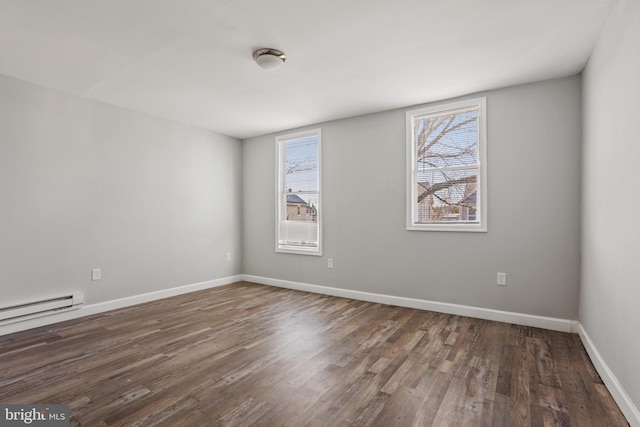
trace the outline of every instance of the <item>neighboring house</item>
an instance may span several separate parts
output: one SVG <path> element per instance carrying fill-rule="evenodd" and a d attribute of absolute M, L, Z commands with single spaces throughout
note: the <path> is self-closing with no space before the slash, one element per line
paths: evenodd
<path fill-rule="evenodd" d="M 304 200 L 296 194 L 287 194 L 286 211 L 286 220 L 301 221 L 316 221 L 317 215 L 315 206 L 312 204 L 310 205 Z"/>
<path fill-rule="evenodd" d="M 476 213 L 477 193 L 475 184 L 468 184 L 465 193 L 467 194 L 461 203 L 460 214 L 460 221 L 476 221 Z"/>

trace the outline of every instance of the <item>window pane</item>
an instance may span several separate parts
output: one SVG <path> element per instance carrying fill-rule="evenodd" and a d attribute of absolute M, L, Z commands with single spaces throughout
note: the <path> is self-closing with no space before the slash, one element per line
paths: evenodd
<path fill-rule="evenodd" d="M 284 188 L 284 192 L 318 191 L 318 135 L 312 135 L 306 137 L 290 140 L 285 143 Z"/>
<path fill-rule="evenodd" d="M 417 177 L 417 205 L 415 222 L 419 223 L 440 222 L 476 222 L 477 184 L 478 168 L 463 170 L 418 172 Z"/>
<path fill-rule="evenodd" d="M 279 243 L 292 246 L 311 247 L 318 247 L 319 229 L 318 194 L 304 194 L 289 192 L 283 200 L 285 205 L 283 210 L 285 217 L 281 219 L 279 229 Z"/>
<path fill-rule="evenodd" d="M 443 113 L 438 115 L 425 115 L 415 117 L 413 124 L 414 128 L 417 169 L 422 170 L 429 168 L 438 168 L 478 165 L 478 109 L 469 109 Z"/>

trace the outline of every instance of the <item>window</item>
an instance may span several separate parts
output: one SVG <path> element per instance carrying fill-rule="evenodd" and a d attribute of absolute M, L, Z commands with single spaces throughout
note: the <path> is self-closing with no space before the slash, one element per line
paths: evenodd
<path fill-rule="evenodd" d="M 470 100 L 416 110 L 407 111 L 407 230 L 450 231 L 487 231 L 486 150 L 486 98 L 479 98 Z"/>
<path fill-rule="evenodd" d="M 321 195 L 320 191 L 321 175 L 320 160 L 321 134 L 319 129 L 276 137 L 277 151 L 276 239 L 276 252 L 321 255 Z"/>

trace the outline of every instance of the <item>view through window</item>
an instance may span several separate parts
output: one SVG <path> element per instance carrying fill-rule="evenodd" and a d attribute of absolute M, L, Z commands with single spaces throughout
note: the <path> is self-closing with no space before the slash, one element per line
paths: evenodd
<path fill-rule="evenodd" d="M 407 228 L 418 230 L 449 230 L 486 231 L 485 174 L 485 150 L 484 129 L 485 99 L 481 98 L 457 103 L 411 111 L 407 113 L 408 139 L 408 199 L 409 199 Z"/>
<path fill-rule="evenodd" d="M 320 172 L 320 142 L 321 138 L 320 129 L 293 134 L 277 136 L 278 166 L 277 223 L 277 239 L 276 250 L 280 252 L 301 253 L 321 255 Z"/>

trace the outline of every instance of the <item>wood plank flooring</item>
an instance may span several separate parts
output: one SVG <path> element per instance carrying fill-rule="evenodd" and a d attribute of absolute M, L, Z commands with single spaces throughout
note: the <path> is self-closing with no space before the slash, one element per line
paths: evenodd
<path fill-rule="evenodd" d="M 0 337 L 0 403 L 65 403 L 71 406 L 72 425 L 91 426 L 255 426 L 566 426 L 595 427 L 628 425 L 591 363 L 577 335 L 294 291 L 242 282 Z"/>

